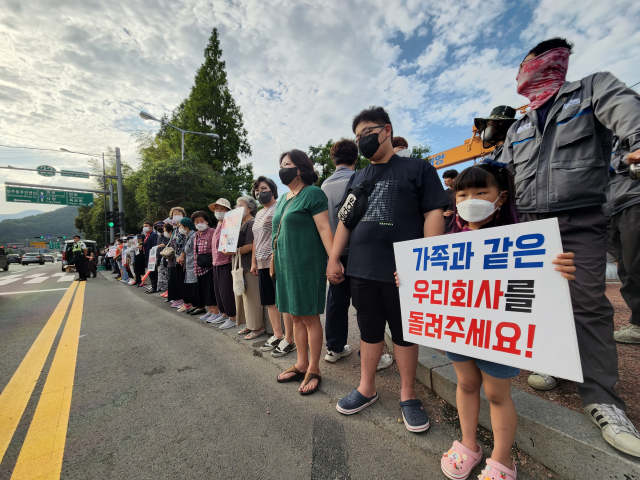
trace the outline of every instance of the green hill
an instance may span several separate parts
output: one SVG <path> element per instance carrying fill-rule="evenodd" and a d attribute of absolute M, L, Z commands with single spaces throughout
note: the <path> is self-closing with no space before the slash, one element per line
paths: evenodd
<path fill-rule="evenodd" d="M 69 239 L 78 232 L 74 224 L 75 217 L 78 215 L 78 207 L 66 206 L 53 211 L 30 216 L 18 219 L 7 219 L 0 222 L 0 243 L 5 245 L 13 242 L 24 243 L 27 238 L 30 242 L 35 240 L 35 236 L 53 235 L 54 237 L 59 236 L 65 236 Z"/>

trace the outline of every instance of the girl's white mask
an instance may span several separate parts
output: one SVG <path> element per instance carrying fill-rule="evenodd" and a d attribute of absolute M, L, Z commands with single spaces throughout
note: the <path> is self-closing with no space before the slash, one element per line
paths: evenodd
<path fill-rule="evenodd" d="M 487 200 L 475 199 L 469 199 L 461 202 L 456 205 L 457 210 L 460 217 L 467 222 L 475 223 L 483 221 L 493 214 L 499 207 L 495 207 L 495 203 L 500 199 L 500 195 L 493 203 Z"/>

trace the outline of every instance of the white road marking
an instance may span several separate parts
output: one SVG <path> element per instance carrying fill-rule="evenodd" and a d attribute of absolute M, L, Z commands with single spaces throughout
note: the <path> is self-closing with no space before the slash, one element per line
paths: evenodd
<path fill-rule="evenodd" d="M 35 277 L 37 278 L 32 278 L 32 279 L 25 282 L 23 283 L 26 284 L 36 284 L 41 283 L 49 278 L 47 277 Z"/>
<path fill-rule="evenodd" d="M 72 281 L 75 279 L 75 275 L 67 275 L 65 276 L 61 276 L 57 281 L 59 282 Z"/>
<path fill-rule="evenodd" d="M 68 288 L 58 288 L 54 289 L 36 290 L 29 291 L 11 292 L 0 292 L 0 295 L 6 295 L 21 294 L 25 294 L 42 292 L 59 291 L 64 290 L 68 290 Z"/>
<path fill-rule="evenodd" d="M 38 274 L 34 274 L 24 277 L 26 278 L 30 278 L 39 277 L 47 274 L 45 273 L 36 273 Z"/>
<path fill-rule="evenodd" d="M 66 272 L 62 272 L 60 273 L 56 273 L 51 275 L 51 277 L 63 276 L 66 275 Z"/>
<path fill-rule="evenodd" d="M 6 285 L 22 279 L 23 278 L 18 277 L 17 278 L 5 279 L 4 279 L 0 281 L 0 285 Z"/>
<path fill-rule="evenodd" d="M 85 335 L 80 335 L 79 338 L 81 338 L 85 336 L 87 336 L 87 334 L 83 334 Z"/>

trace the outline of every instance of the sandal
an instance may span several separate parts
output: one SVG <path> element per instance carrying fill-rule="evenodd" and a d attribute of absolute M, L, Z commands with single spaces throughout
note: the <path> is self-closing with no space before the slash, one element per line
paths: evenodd
<path fill-rule="evenodd" d="M 307 372 L 300 372 L 294 365 L 285 371 L 281 374 L 291 373 L 295 373 L 295 375 L 285 378 L 277 378 L 277 382 L 280 383 L 286 383 L 303 380 L 306 373 Z"/>
<path fill-rule="evenodd" d="M 426 431 L 429 428 L 430 424 L 428 417 L 420 400 L 416 399 L 407 400 L 400 403 L 403 420 L 407 429 L 411 432 L 417 433 Z"/>
<path fill-rule="evenodd" d="M 262 330 L 256 331 L 249 331 L 250 333 L 243 338 L 246 340 L 251 340 L 256 338 L 266 333 L 265 329 L 263 328 Z"/>
<path fill-rule="evenodd" d="M 302 384 L 300 388 L 304 388 L 311 380 L 316 379 L 317 379 L 317 383 L 315 387 L 316 388 L 310 389 L 312 390 L 304 391 L 300 390 L 299 393 L 302 395 L 310 395 L 316 392 L 319 388 L 321 381 L 321 377 L 320 375 L 308 372 L 305 376 Z"/>
<path fill-rule="evenodd" d="M 251 333 L 251 330 L 249 328 L 243 328 L 242 330 L 238 331 L 238 335 L 248 335 L 246 334 Z"/>

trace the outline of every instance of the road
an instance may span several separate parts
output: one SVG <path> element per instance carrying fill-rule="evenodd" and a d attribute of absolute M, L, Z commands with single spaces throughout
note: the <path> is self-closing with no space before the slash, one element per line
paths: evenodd
<path fill-rule="evenodd" d="M 454 411 L 422 386 L 419 391 L 433 422 L 429 431 L 421 435 L 410 434 L 398 420 L 398 371 L 393 367 L 378 373 L 380 399 L 373 407 L 348 418 L 335 410 L 335 401 L 357 385 L 359 362 L 355 353 L 333 365 L 323 363 L 322 391 L 306 398 L 298 394 L 296 384 L 277 384 L 276 375 L 295 362 L 294 357 L 275 359 L 258 351 L 266 336 L 247 343 L 232 330 L 224 332 L 168 308 L 163 299 L 116 281 L 107 271 L 86 282 L 75 282 L 60 274 L 60 263 L 43 267 L 11 265 L 9 272 L 0 272 L 0 455 L 0 480 L 31 478 L 95 479 L 207 479 L 211 478 L 276 479 L 380 479 L 445 478 L 439 469 L 440 456 L 460 434 Z M 519 478 L 549 478 L 546 471 L 531 461 L 519 468 Z M 357 329 L 351 328 L 352 347 L 357 351 Z"/>

